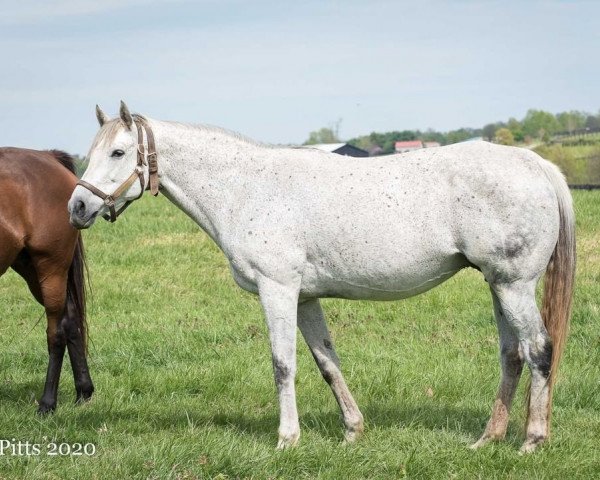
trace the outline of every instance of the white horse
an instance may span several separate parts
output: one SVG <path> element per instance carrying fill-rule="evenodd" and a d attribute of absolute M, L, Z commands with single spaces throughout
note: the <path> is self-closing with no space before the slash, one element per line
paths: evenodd
<path fill-rule="evenodd" d="M 300 435 L 294 383 L 296 368 L 296 326 L 300 329 L 326 382 L 330 385 L 343 414 L 346 441 L 354 441 L 363 432 L 363 417 L 343 377 L 319 302 L 322 297 L 385 300 L 402 299 L 425 292 L 469 266 L 480 270 L 490 286 L 500 339 L 502 377 L 489 422 L 475 448 L 505 436 L 508 414 L 524 362 L 532 370 L 526 436 L 522 452 L 533 451 L 549 434 L 552 389 L 569 322 L 575 264 L 574 216 L 571 195 L 557 167 L 528 150 L 477 142 L 421 150 L 405 154 L 367 159 L 344 157 L 312 149 L 264 146 L 220 128 L 154 120 L 133 114 L 121 102 L 120 117 L 111 120 L 97 107 L 100 129 L 92 145 L 83 186 L 77 186 L 69 203 L 71 223 L 78 228 L 89 228 L 98 214 L 107 216 L 112 197 L 103 192 L 118 192 L 111 208 L 119 210 L 141 195 L 150 174 L 143 148 L 157 160 L 161 192 L 200 225 L 228 257 L 235 282 L 244 289 L 260 296 L 270 335 L 274 373 L 280 404 L 279 448 L 295 445 Z M 535 303 L 535 287 L 545 270 L 546 276 L 542 314 Z"/>

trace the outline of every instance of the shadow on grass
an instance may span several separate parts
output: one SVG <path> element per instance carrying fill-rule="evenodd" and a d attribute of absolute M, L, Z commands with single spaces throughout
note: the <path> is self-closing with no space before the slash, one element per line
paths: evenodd
<path fill-rule="evenodd" d="M 42 394 L 44 383 L 44 375 L 41 373 L 38 380 L 32 380 L 15 382 L 13 381 L 0 383 L 0 402 L 29 403 L 33 402 L 34 398 L 36 399 Z M 73 398 L 75 398 L 75 390 L 73 386 Z"/>
<path fill-rule="evenodd" d="M 139 405 L 133 407 L 124 403 L 122 408 L 114 405 L 97 404 L 93 401 L 83 408 L 77 407 L 68 410 L 66 421 L 76 424 L 79 428 L 97 430 L 105 421 L 130 424 L 129 430 L 137 430 L 141 433 L 151 430 L 181 430 L 211 426 L 230 429 L 241 435 L 273 443 L 276 438 L 279 420 L 277 408 L 268 413 L 254 413 L 246 411 L 237 411 L 214 413 L 202 413 L 204 407 L 200 400 L 196 409 L 173 412 L 167 408 L 162 409 L 158 401 L 144 412 Z M 479 409 L 445 404 L 441 402 L 417 405 L 406 403 L 368 403 L 361 409 L 365 418 L 366 434 L 372 429 L 380 430 L 393 429 L 428 430 L 432 432 L 448 432 L 475 441 L 482 433 L 490 413 L 484 404 Z M 300 416 L 301 430 L 335 441 L 342 441 L 344 428 L 340 413 L 336 408 L 329 411 L 312 412 L 305 409 Z M 40 396 L 43 385 L 41 380 L 0 385 L 0 402 L 11 402 L 19 406 L 30 405 L 32 417 L 37 412 L 31 395 Z M 75 395 L 74 388 L 71 394 L 60 393 L 58 414 L 62 415 L 65 406 L 74 403 Z M 517 446 L 521 440 L 521 428 L 511 424 L 506 441 Z"/>

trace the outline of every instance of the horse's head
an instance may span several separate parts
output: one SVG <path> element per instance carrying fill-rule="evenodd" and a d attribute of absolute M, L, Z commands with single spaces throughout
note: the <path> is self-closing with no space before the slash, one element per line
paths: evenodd
<path fill-rule="evenodd" d="M 96 114 L 100 127 L 89 152 L 89 164 L 80 182 L 75 189 L 68 204 L 71 224 L 79 229 L 87 228 L 92 225 L 99 214 L 112 221 L 116 221 L 116 215 L 134 200 L 140 197 L 148 182 L 148 167 L 146 159 L 143 154 L 138 154 L 138 149 L 143 148 L 143 141 L 139 124 L 140 119 L 132 116 L 124 102 L 121 102 L 119 118 L 111 119 L 97 105 Z"/>

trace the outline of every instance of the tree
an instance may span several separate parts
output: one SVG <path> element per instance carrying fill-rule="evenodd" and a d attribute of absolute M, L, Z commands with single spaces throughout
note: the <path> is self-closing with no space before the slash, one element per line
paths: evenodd
<path fill-rule="evenodd" d="M 521 122 L 511 117 L 507 123 L 507 127 L 513 135 L 515 142 L 523 142 L 525 138 Z"/>
<path fill-rule="evenodd" d="M 456 130 L 450 131 L 446 134 L 446 144 L 450 144 L 457 143 L 470 139 L 470 138 L 479 136 L 483 133 L 480 129 L 476 130 L 469 128 L 461 128 Z"/>
<path fill-rule="evenodd" d="M 524 135 L 540 139 L 547 139 L 551 135 L 555 133 L 559 130 L 559 124 L 555 116 L 551 113 L 540 110 L 529 109 L 522 123 Z"/>
<path fill-rule="evenodd" d="M 565 131 L 572 132 L 575 130 L 581 129 L 585 127 L 586 119 L 586 113 L 573 110 L 568 112 L 562 112 L 556 115 L 556 118 L 559 124 L 561 131 Z"/>
<path fill-rule="evenodd" d="M 600 113 L 598 116 L 590 115 L 588 115 L 585 121 L 585 128 L 594 129 L 600 128 Z"/>
<path fill-rule="evenodd" d="M 494 137 L 494 141 L 499 144 L 504 145 L 514 145 L 515 141 L 512 132 L 507 128 L 504 127 L 497 130 Z"/>
<path fill-rule="evenodd" d="M 484 139 L 489 140 L 487 141 L 492 141 L 496 132 L 498 129 L 497 125 L 495 123 L 492 123 L 485 125 L 482 130 L 483 135 Z"/>
<path fill-rule="evenodd" d="M 339 143 L 340 141 L 336 133 L 333 128 L 324 127 L 318 130 L 310 132 L 309 137 L 304 143 L 304 145 L 311 145 L 325 143 Z"/>
<path fill-rule="evenodd" d="M 445 144 L 446 140 L 446 139 L 443 133 L 438 132 L 430 128 L 420 136 L 423 141 L 430 142 L 437 142 L 441 144 Z"/>

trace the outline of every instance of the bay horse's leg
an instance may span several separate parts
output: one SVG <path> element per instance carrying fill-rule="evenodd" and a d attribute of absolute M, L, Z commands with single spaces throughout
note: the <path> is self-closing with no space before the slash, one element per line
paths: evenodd
<path fill-rule="evenodd" d="M 521 449 L 522 452 L 531 452 L 548 437 L 548 426 L 551 402 L 549 381 L 552 356 L 552 343 L 549 335 L 543 323 L 541 315 L 535 300 L 535 288 L 537 279 L 527 282 L 517 282 L 492 286 L 497 296 L 503 316 L 519 341 L 519 353 L 531 370 L 531 382 L 526 433 L 526 439 Z"/>
<path fill-rule="evenodd" d="M 506 433 L 512 401 L 522 372 L 523 362 L 519 352 L 519 341 L 512 328 L 503 314 L 498 298 L 492 289 L 494 312 L 499 334 L 499 338 L 502 376 L 490 418 L 484 432 L 481 437 L 471 448 L 478 448 L 491 441 L 503 439 Z"/>
<path fill-rule="evenodd" d="M 49 361 L 44 391 L 39 403 L 38 413 L 44 413 L 50 412 L 56 409 L 58 388 L 64 354 L 66 347 L 66 336 L 62 321 L 65 312 L 66 294 L 67 271 L 57 266 L 48 258 L 34 259 L 34 264 L 38 273 L 39 283 L 47 318 L 47 340 L 49 356 Z"/>
<path fill-rule="evenodd" d="M 295 387 L 294 383 L 296 372 L 296 340 L 298 289 L 284 285 L 263 277 L 259 285 L 260 300 L 264 310 L 270 338 L 275 381 L 278 392 L 280 412 L 279 438 L 277 448 L 281 449 L 295 445 L 298 441 L 300 434 L 300 430 L 296 402 Z"/>
<path fill-rule="evenodd" d="M 329 334 L 319 299 L 312 299 L 299 303 L 297 321 L 301 332 L 325 380 L 331 388 L 343 415 L 343 420 L 346 427 L 345 440 L 351 442 L 359 438 L 363 431 L 363 417 L 350 391 L 347 386 L 340 369 L 340 363 Z"/>
<path fill-rule="evenodd" d="M 38 413 L 45 413 L 54 410 L 56 406 L 58 382 L 63 361 L 65 340 L 63 335 L 58 335 L 60 322 L 63 313 L 66 293 L 66 276 L 51 276 L 46 278 L 44 289 L 40 281 L 37 272 L 31 257 L 27 251 L 23 250 L 11 266 L 26 282 L 30 291 L 35 298 L 45 309 L 47 320 L 47 334 L 49 357 L 49 362 L 43 396 L 39 403 Z"/>
<path fill-rule="evenodd" d="M 68 298 L 60 324 L 59 331 L 63 332 L 66 337 L 67 347 L 72 367 L 76 392 L 76 401 L 79 402 L 90 398 L 94 390 L 87 364 L 87 360 L 85 355 L 84 340 L 78 327 L 78 323 L 74 320 L 75 310 L 71 305 Z M 36 270 L 28 253 L 24 250 L 19 255 L 12 265 L 12 267 L 26 282 L 30 291 L 34 297 L 41 305 L 45 306 L 44 299 Z"/>
<path fill-rule="evenodd" d="M 90 399 L 94 391 L 94 387 L 91 378 L 88 367 L 85 349 L 85 340 L 79 327 L 79 323 L 76 318 L 76 310 L 73 306 L 71 300 L 67 296 L 67 304 L 61 324 L 66 336 L 68 353 L 73 373 L 76 392 L 76 402 L 80 403 Z"/>

